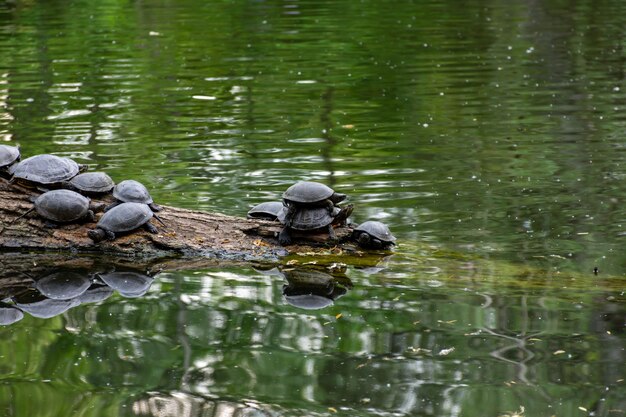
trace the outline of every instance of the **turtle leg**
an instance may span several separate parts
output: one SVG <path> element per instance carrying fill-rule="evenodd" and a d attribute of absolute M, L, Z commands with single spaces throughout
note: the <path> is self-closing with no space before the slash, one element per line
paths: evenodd
<path fill-rule="evenodd" d="M 106 212 L 115 207 L 121 204 L 121 202 L 119 201 L 117 201 L 113 203 L 104 208 L 104 212 Z"/>
<path fill-rule="evenodd" d="M 94 213 L 92 210 L 88 210 L 85 216 L 86 221 L 90 222 L 94 222 L 96 218 Z"/>
<path fill-rule="evenodd" d="M 357 242 L 358 242 L 359 246 L 366 248 L 371 245 L 371 239 L 369 234 L 361 232 L 356 238 Z"/>
<path fill-rule="evenodd" d="M 87 234 L 88 234 L 89 238 L 92 239 L 95 243 L 99 242 L 105 238 L 106 234 L 104 230 L 99 228 L 94 229 L 88 230 Z"/>
<path fill-rule="evenodd" d="M 329 241 L 330 240 L 331 242 L 335 242 L 337 241 L 337 237 L 336 235 L 333 227 L 332 224 L 328 226 Z"/>
<path fill-rule="evenodd" d="M 149 223 L 145 223 L 143 226 L 147 231 L 153 234 L 154 234 L 158 233 L 158 229 L 154 226 L 148 222 Z"/>
<path fill-rule="evenodd" d="M 104 233 L 107 240 L 114 240 L 116 237 L 115 233 L 109 230 L 104 230 Z"/>
<path fill-rule="evenodd" d="M 158 212 L 162 210 L 162 207 L 154 203 L 147 204 L 153 212 Z"/>
<path fill-rule="evenodd" d="M 57 223 L 47 220 L 46 220 L 43 225 L 47 228 L 58 228 L 60 225 Z"/>
<path fill-rule="evenodd" d="M 292 241 L 291 236 L 290 237 L 289 227 L 285 226 L 284 226 L 278 236 L 279 243 L 283 246 L 291 245 Z"/>

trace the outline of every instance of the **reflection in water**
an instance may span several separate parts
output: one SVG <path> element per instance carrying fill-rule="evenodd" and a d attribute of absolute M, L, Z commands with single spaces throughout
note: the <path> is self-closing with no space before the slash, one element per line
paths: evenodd
<path fill-rule="evenodd" d="M 0 308 L 0 324 L 6 325 L 14 323 L 23 318 L 23 311 L 34 317 L 48 319 L 64 313 L 70 309 L 85 303 L 95 303 L 105 300 L 116 291 L 121 295 L 128 298 L 144 295 L 149 289 L 155 278 L 141 272 L 133 271 L 114 271 L 110 272 L 90 271 L 83 268 L 75 269 L 59 266 L 51 273 L 49 268 L 38 277 L 32 277 L 24 271 L 20 272 L 31 279 L 31 285 L 19 287 L 12 292 L 5 289 L 4 293 L 5 299 Z"/>
<path fill-rule="evenodd" d="M 308 310 L 315 310 L 324 308 L 333 304 L 334 300 L 346 294 L 348 289 L 352 287 L 351 281 L 344 275 L 340 277 L 332 275 L 321 270 L 310 267 L 298 267 L 296 268 L 284 268 L 281 270 L 285 277 L 288 283 L 283 286 L 283 294 L 287 303 L 296 307 Z"/>

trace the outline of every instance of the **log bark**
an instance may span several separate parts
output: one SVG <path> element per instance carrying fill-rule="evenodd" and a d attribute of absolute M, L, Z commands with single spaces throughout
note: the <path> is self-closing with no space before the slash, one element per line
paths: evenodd
<path fill-rule="evenodd" d="M 252 220 L 215 213 L 211 213 L 166 206 L 158 214 L 166 226 L 151 220 L 159 231 L 156 235 L 140 229 L 112 240 L 95 243 L 87 236 L 87 231 L 95 227 L 95 222 L 60 225 L 54 228 L 47 227 L 41 217 L 34 211 L 18 219 L 24 213 L 34 206 L 30 199 L 40 193 L 0 179 L 0 252 L 15 251 L 51 251 L 74 254 L 88 253 L 115 256 L 150 258 L 177 257 L 196 257 L 240 261 L 275 261 L 294 253 L 314 253 L 328 252 L 329 246 L 324 235 L 296 235 L 295 245 L 284 247 L 279 245 L 276 237 L 281 228 L 280 224 L 263 220 Z M 355 252 L 355 246 L 345 243 L 352 232 L 349 226 L 335 229 L 340 242 L 339 251 Z M 109 203 L 113 201 L 111 196 L 91 200 L 95 203 Z"/>

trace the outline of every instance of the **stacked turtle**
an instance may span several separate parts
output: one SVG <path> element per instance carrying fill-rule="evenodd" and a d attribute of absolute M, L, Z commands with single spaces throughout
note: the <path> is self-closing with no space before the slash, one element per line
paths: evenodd
<path fill-rule="evenodd" d="M 104 213 L 94 229 L 88 231 L 88 235 L 95 243 L 105 239 L 114 239 L 117 234 L 130 232 L 142 227 L 155 234 L 158 230 L 148 222 L 154 217 L 161 221 L 153 212 L 161 210 L 153 201 L 146 187 L 134 180 L 125 180 L 116 185 L 108 174 L 101 172 L 80 173 L 86 170 L 86 166 L 77 164 L 72 159 L 49 154 L 36 155 L 20 161 L 21 156 L 19 147 L 0 145 L 0 175 L 21 186 L 42 191 L 42 194 L 32 200 L 34 204 L 32 208 L 20 216 L 17 220 L 34 210 L 45 220 L 47 226 L 55 227 L 61 224 L 80 222 L 95 222 L 95 212 L 101 211 L 105 204 L 92 204 L 90 197 L 103 197 L 112 192 L 115 202 L 104 209 Z"/>
<path fill-rule="evenodd" d="M 289 187 L 283 194 L 282 202 L 265 202 L 255 206 L 248 212 L 248 218 L 258 218 L 280 222 L 283 226 L 278 236 L 279 243 L 284 246 L 292 243 L 292 232 L 316 234 L 323 232 L 327 233 L 329 241 L 334 243 L 337 239 L 333 227 L 346 226 L 353 209 L 353 205 L 339 206 L 347 198 L 346 194 L 338 193 L 331 188 L 321 183 L 308 181 L 300 181 Z M 375 221 L 369 221 L 353 229 L 352 238 L 362 247 L 370 249 L 387 249 L 395 244 L 395 238 L 383 223 Z"/>

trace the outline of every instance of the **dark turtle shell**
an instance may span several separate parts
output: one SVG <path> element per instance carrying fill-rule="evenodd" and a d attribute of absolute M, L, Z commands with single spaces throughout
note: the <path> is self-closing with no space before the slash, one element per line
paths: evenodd
<path fill-rule="evenodd" d="M 0 168 L 6 167 L 12 164 L 20 159 L 20 151 L 19 147 L 15 147 L 6 145 L 0 145 Z"/>
<path fill-rule="evenodd" d="M 113 195 L 118 201 L 148 204 L 150 204 L 154 202 L 145 186 L 139 182 L 134 180 L 125 180 L 114 186 Z"/>
<path fill-rule="evenodd" d="M 340 209 L 337 207 L 334 208 L 333 215 L 331 215 L 326 207 L 321 207 L 317 208 L 303 208 L 295 213 L 291 224 L 291 228 L 297 230 L 313 230 L 322 228 L 330 225 L 334 221 L 334 217 L 339 213 Z"/>
<path fill-rule="evenodd" d="M 346 196 L 343 194 L 336 194 L 333 189 L 321 183 L 308 181 L 300 181 L 288 188 L 283 194 L 283 199 L 292 202 L 303 204 L 313 204 L 322 202 L 329 199 L 335 203 L 342 201 Z"/>
<path fill-rule="evenodd" d="M 40 216 L 52 221 L 62 223 L 66 223 L 75 221 L 85 217 L 89 212 L 89 208 L 90 200 L 80 194 L 70 190 L 61 189 L 59 190 L 52 190 L 40 195 L 35 201 L 35 209 Z"/>
<path fill-rule="evenodd" d="M 125 232 L 137 229 L 149 221 L 153 216 L 152 210 L 145 204 L 130 202 L 117 205 L 102 215 L 96 227 L 116 233 L 119 232 Z"/>
<path fill-rule="evenodd" d="M 42 154 L 33 156 L 22 161 L 15 165 L 11 166 L 10 172 L 16 180 L 17 179 L 39 184 L 52 184 L 66 181 L 77 175 L 80 169 L 79 165 L 71 159 L 48 154 Z"/>
<path fill-rule="evenodd" d="M 375 238 L 385 243 L 395 244 L 396 239 L 391 233 L 387 225 L 381 222 L 377 221 L 366 221 L 354 229 L 354 234 L 366 233 Z"/>
<path fill-rule="evenodd" d="M 128 271 L 127 272 L 122 271 L 118 272 L 115 272 L 99 274 L 100 279 L 113 289 L 119 292 L 123 297 L 137 297 L 146 293 L 154 281 L 154 278 L 144 274 Z"/>
<path fill-rule="evenodd" d="M 258 218 L 270 220 L 276 220 L 279 215 L 283 211 L 284 207 L 283 202 L 263 202 L 253 207 L 248 211 L 247 216 L 249 218 Z"/>
<path fill-rule="evenodd" d="M 95 194 L 106 193 L 112 190 L 115 185 L 110 176 L 103 172 L 88 172 L 86 173 L 78 174 L 70 180 L 70 185 L 75 189 L 82 193 L 91 193 Z"/>
<path fill-rule="evenodd" d="M 90 287 L 91 283 L 89 277 L 79 273 L 68 271 L 58 271 L 37 280 L 35 287 L 40 293 L 48 298 L 58 300 L 68 300 L 80 296 Z"/>

